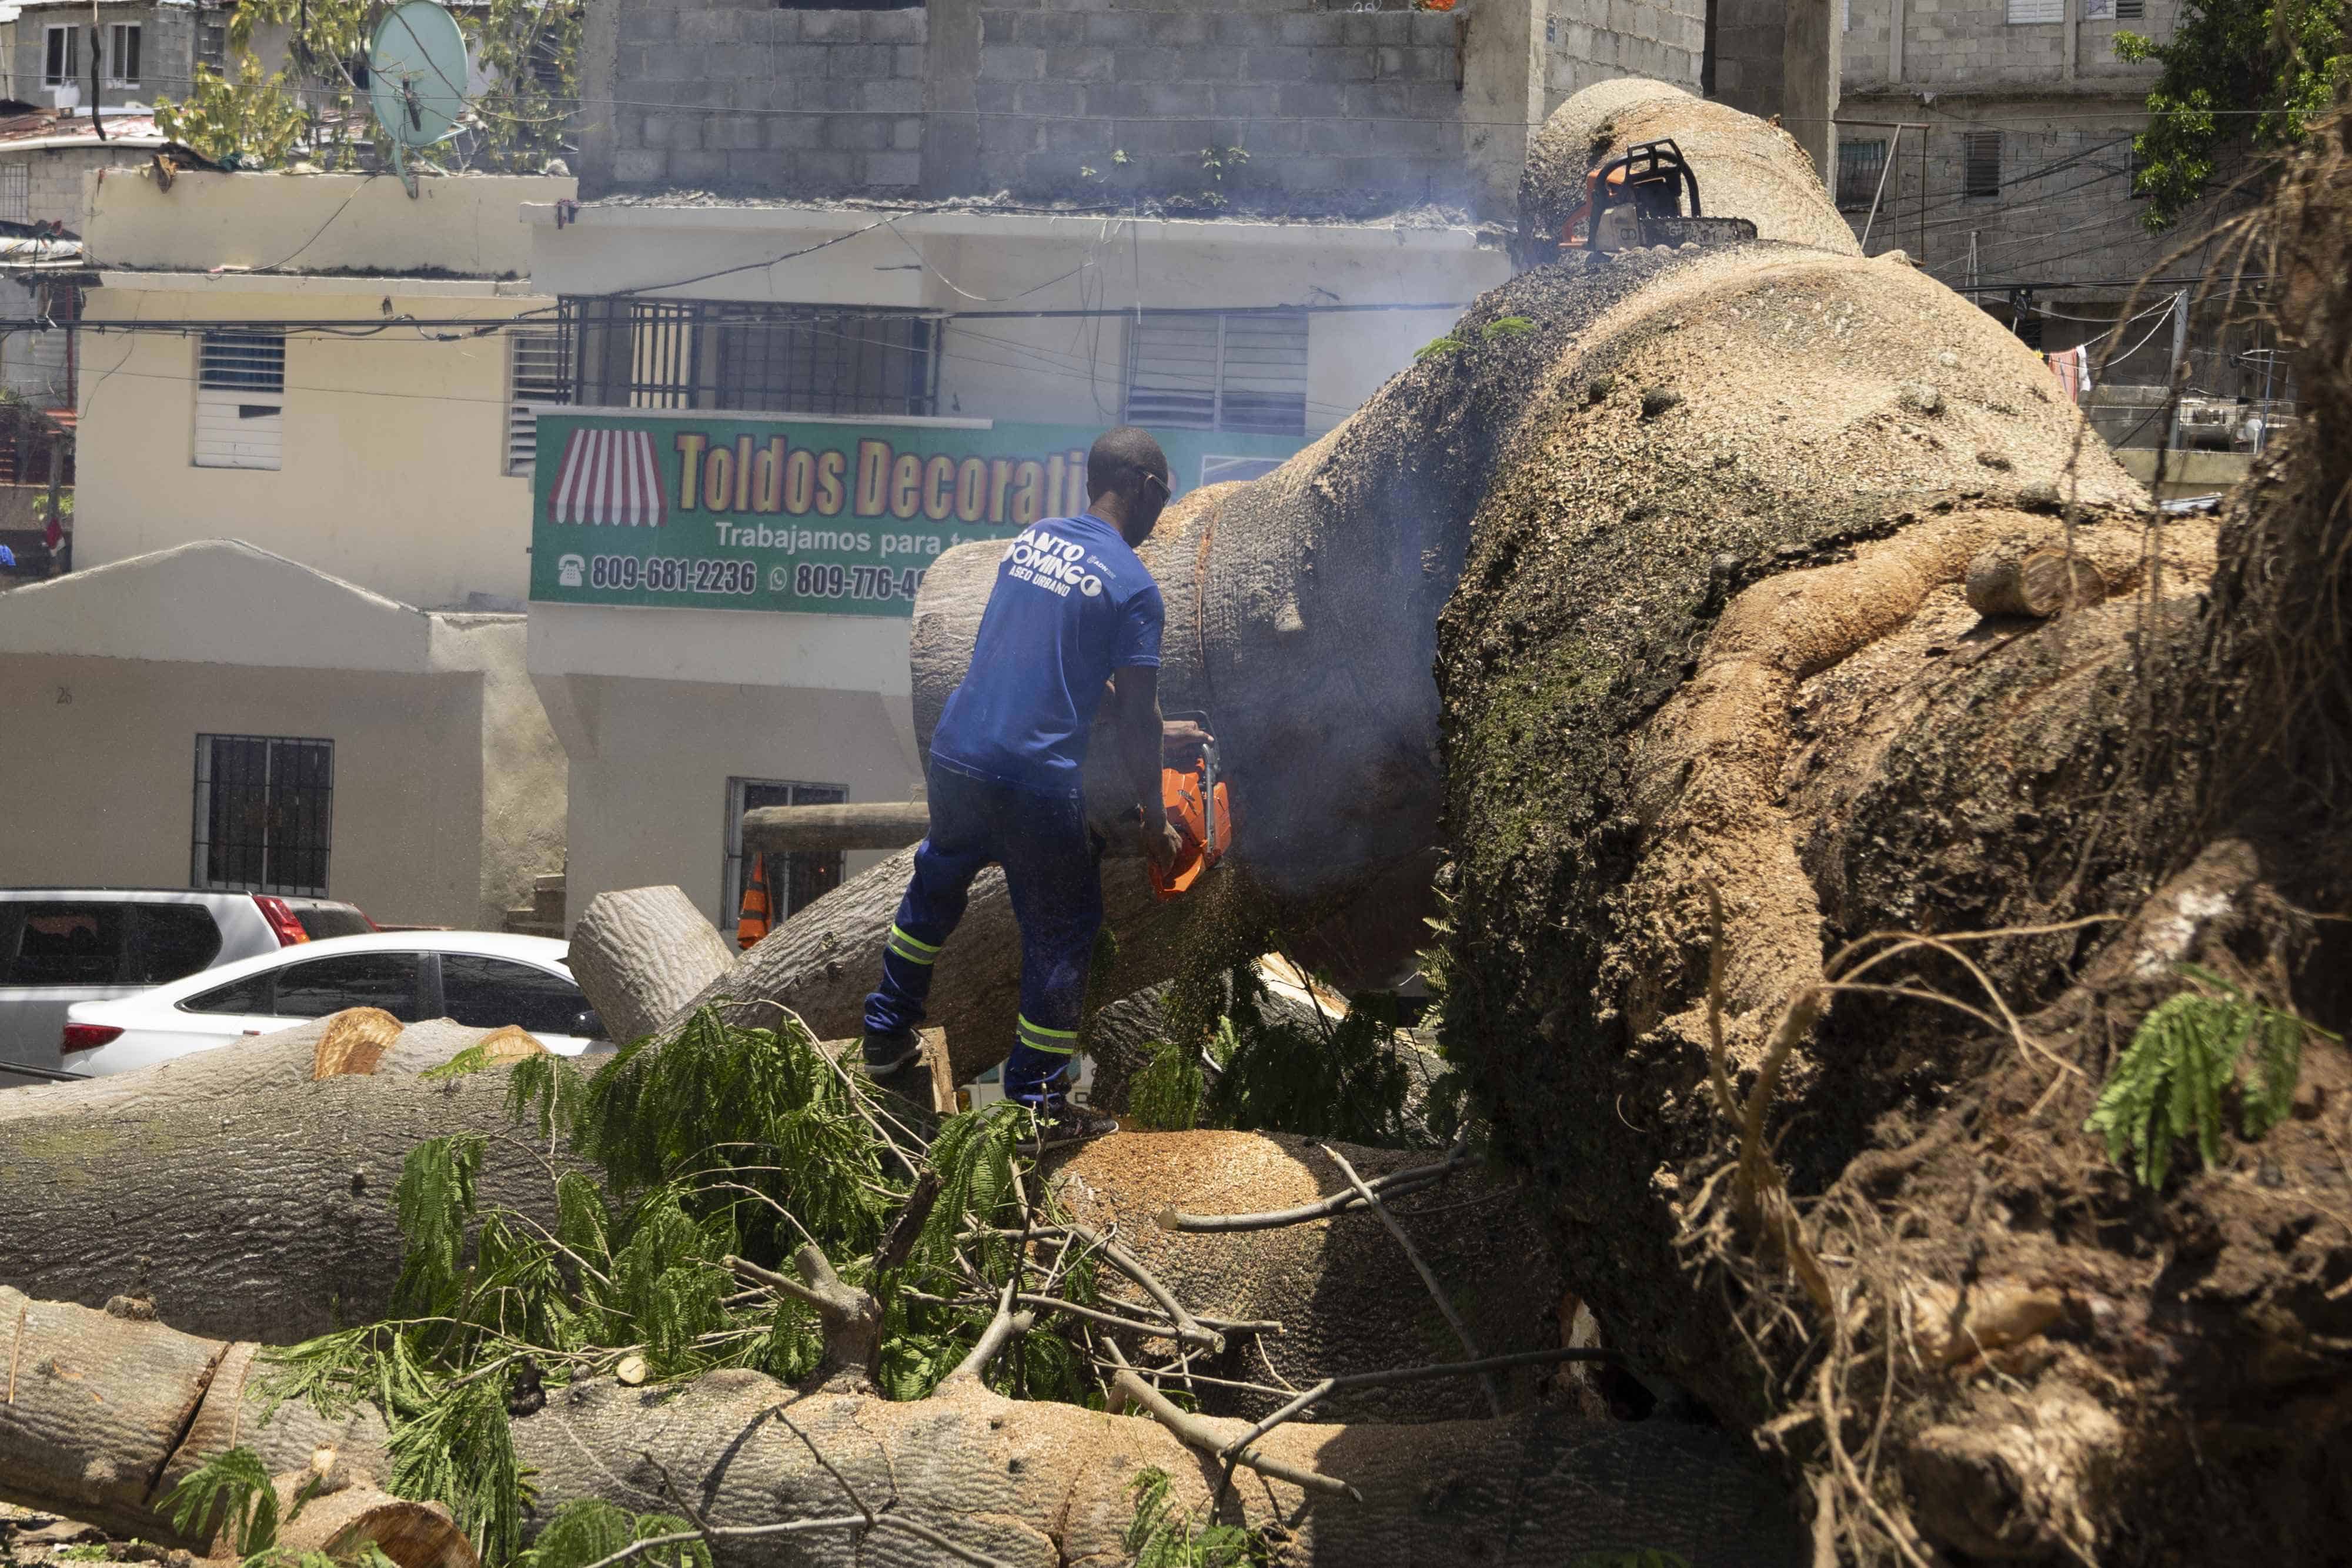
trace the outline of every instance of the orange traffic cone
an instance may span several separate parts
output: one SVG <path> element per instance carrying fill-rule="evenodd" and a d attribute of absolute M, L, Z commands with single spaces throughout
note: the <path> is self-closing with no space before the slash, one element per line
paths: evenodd
<path fill-rule="evenodd" d="M 765 855 L 751 856 L 751 872 L 743 892 L 740 908 L 737 938 L 740 948 L 749 949 L 767 935 L 770 929 L 771 907 L 764 873 Z"/>

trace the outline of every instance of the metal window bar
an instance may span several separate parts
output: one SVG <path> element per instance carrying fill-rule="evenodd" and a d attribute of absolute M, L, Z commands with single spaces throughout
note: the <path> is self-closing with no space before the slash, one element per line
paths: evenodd
<path fill-rule="evenodd" d="M 29 165 L 20 158 L 0 164 L 0 220 L 29 224 Z"/>
<path fill-rule="evenodd" d="M 705 409 L 878 416 L 929 415 L 937 409 L 937 325 L 929 314 L 914 310 L 601 297 L 560 299 L 558 320 L 572 402 L 588 406 Z"/>
<path fill-rule="evenodd" d="M 554 329 L 521 329 L 509 334 L 510 393 L 508 413 L 505 473 L 528 477 L 534 473 L 536 452 L 536 413 L 539 406 L 568 401 L 562 335 Z"/>
<path fill-rule="evenodd" d="M 1304 434 L 1308 321 L 1305 311 L 1271 311 L 1212 315 L 1148 311 L 1129 327 L 1126 418 L 1140 425 L 1283 435 Z"/>
<path fill-rule="evenodd" d="M 1844 141 L 1838 145 L 1837 205 L 1843 211 L 1863 210 L 1871 207 L 1888 158 L 1888 142 L 1884 139 L 1872 141 Z"/>
<path fill-rule="evenodd" d="M 1997 197 L 2000 194 L 2002 133 L 1997 131 L 1967 131 L 1963 136 L 1964 160 L 1963 195 L 1967 197 Z"/>
<path fill-rule="evenodd" d="M 243 391 L 282 394 L 284 386 L 285 336 L 281 333 L 245 331 L 206 331 L 202 336 L 199 362 L 199 386 L 205 389 Z"/>
<path fill-rule="evenodd" d="M 332 740 L 199 734 L 195 738 L 191 870 L 191 886 L 307 896 L 327 895 L 333 789 Z"/>

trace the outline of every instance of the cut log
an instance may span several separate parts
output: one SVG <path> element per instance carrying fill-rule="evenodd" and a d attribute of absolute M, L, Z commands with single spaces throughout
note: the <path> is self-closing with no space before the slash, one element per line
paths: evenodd
<path fill-rule="evenodd" d="M 761 807 L 745 812 L 740 831 L 744 850 L 754 853 L 899 849 L 921 840 L 929 830 L 928 807 L 923 800 Z"/>
<path fill-rule="evenodd" d="M 2082 556 L 2037 539 L 2011 538 L 1985 549 L 1969 562 L 1964 591 L 1969 606 L 1983 616 L 2047 618 L 2068 609 L 2088 608 L 2106 596 L 2105 580 L 2096 566 Z"/>
<path fill-rule="evenodd" d="M 72 1304 L 35 1299 L 0 1285 L 0 1498 L 25 1506 L 51 1509 L 116 1532 L 204 1550 L 210 1542 L 182 1536 L 162 1511 L 164 1500 L 184 1476 L 233 1446 L 253 1448 L 272 1473 L 299 1469 L 320 1448 L 331 1448 L 381 1468 L 385 1428 L 372 1410 L 330 1423 L 305 1406 L 287 1406 L 265 1420 L 266 1402 L 248 1379 L 256 1346 L 227 1343 Z"/>
<path fill-rule="evenodd" d="M 370 1073 L 312 1080 L 319 1042 L 337 1023 L 333 1017 L 119 1075 L 0 1093 L 0 1272 L 8 1283 L 38 1295 L 99 1305 L 116 1294 L 151 1297 L 165 1320 L 214 1337 L 291 1342 L 383 1313 L 398 1273 L 401 1249 L 390 1197 L 408 1153 L 424 1139 L 453 1132 L 510 1132 L 501 1108 L 507 1075 L 497 1070 L 427 1085 L 416 1074 L 498 1033 L 440 1020 L 404 1028 Z M 553 1193 L 541 1150 L 493 1135 L 484 1157 L 480 1189 L 486 1197 L 552 1223 Z"/>
<path fill-rule="evenodd" d="M 96 1308 L 117 1295 L 147 1297 L 165 1321 L 217 1339 L 289 1343 L 386 1313 L 401 1259 L 391 1195 L 407 1152 L 425 1137 L 470 1131 L 488 1137 L 477 1189 L 482 1206 L 513 1208 L 551 1226 L 556 1217 L 544 1146 L 515 1136 L 502 1108 L 507 1074 L 496 1069 L 430 1084 L 416 1075 L 498 1034 L 439 1022 L 411 1026 L 388 1046 L 373 1075 L 310 1079 L 315 1049 L 331 1019 L 104 1080 L 0 1094 L 0 1268 L 18 1289 Z M 1376 1300 L 1398 1263 L 1386 1239 L 1349 1219 L 1339 1230 L 1159 1240 L 1147 1218 L 1163 1207 L 1213 1207 L 1224 1194 L 1319 1196 L 1338 1178 L 1319 1154 L 1255 1134 L 1118 1134 L 1079 1150 L 1070 1198 L 1099 1219 L 1118 1218 L 1132 1246 L 1166 1264 L 1217 1316 L 1297 1321 L 1277 1354 L 1296 1372 L 1384 1367 L 1422 1354 L 1411 1312 L 1387 1313 Z M 1481 1200 L 1475 1226 L 1426 1237 L 1473 1296 L 1484 1281 L 1527 1271 L 1543 1250 L 1508 1196 L 1475 1183 L 1459 1196 Z M 1544 1291 L 1493 1295 L 1492 1341 L 1505 1350 L 1550 1343 Z M 1455 1408 L 1449 1385 L 1421 1385 L 1382 1412 L 1419 1411 L 1425 1419 Z M 1357 1299 L 1317 1323 L 1318 1279 L 1326 1271 Z M 1347 1147 L 1348 1156 L 1373 1174 L 1422 1156 Z M 1251 1407 L 1213 1390 L 1212 1409 Z"/>
<path fill-rule="evenodd" d="M 1219 1467 L 1151 1420 L 1003 1398 L 964 1378 L 932 1398 L 896 1405 L 864 1394 L 795 1391 L 755 1373 L 728 1371 L 667 1386 L 630 1387 L 608 1379 L 577 1385 L 509 1425 L 517 1457 L 537 1486 L 534 1527 L 568 1501 L 597 1498 L 634 1511 L 664 1508 L 682 1490 L 698 1515 L 720 1532 L 859 1512 L 845 1485 L 871 1505 L 1018 1568 L 1125 1561 L 1138 1473 L 1154 1467 L 1172 1478 L 1174 1504 L 1203 1519 Z M 1619 1427 L 1542 1414 L 1410 1427 L 1286 1424 L 1255 1445 L 1284 1466 L 1343 1478 L 1362 1500 L 1255 1480 L 1226 1494 L 1230 1519 L 1285 1529 L 1284 1562 L 1346 1568 L 1468 1562 L 1533 1568 L 1601 1552 L 1669 1552 L 1713 1568 L 1793 1568 L 1804 1559 L 1783 1492 L 1721 1434 L 1660 1422 Z M 175 1444 L 172 1416 L 238 1397 L 207 1375 L 237 1350 L 155 1323 L 128 1323 L 0 1291 L 0 1314 L 26 1305 L 43 1335 L 37 1354 L 79 1376 L 48 1379 L 37 1430 L 17 1410 L 0 1406 L 0 1491 L 24 1504 L 77 1513 L 101 1489 L 116 1499 L 99 1523 L 154 1541 L 173 1542 L 154 1479 L 174 1449 L 184 1469 L 222 1450 Z M 719 1560 L 730 1564 L 940 1563 L 940 1551 L 910 1532 L 862 1531 L 717 1540 Z M 284 1455 L 294 1427 L 246 1429 L 287 1470 L 307 1459 Z M 348 1463 L 365 1469 L 372 1434 L 354 1431 L 339 1446 Z M 1231 1443 L 1247 1425 L 1202 1417 L 1211 1437 Z M 216 1418 L 199 1426 L 208 1444 L 225 1436 Z M 129 1425 L 110 1416 L 119 1407 L 149 1413 Z"/>
<path fill-rule="evenodd" d="M 372 1543 L 398 1568 L 479 1568 L 479 1556 L 446 1505 L 394 1497 L 382 1490 L 373 1476 L 357 1472 L 332 1449 L 320 1449 L 310 1467 L 275 1478 L 280 1527 L 276 1545 L 297 1557 L 316 1552 L 340 1562 L 350 1560 L 362 1544 Z M 241 1560 L 225 1533 L 214 1545 L 213 1561 L 234 1563 Z M 322 1455 L 330 1467 L 322 1472 L 316 1465 Z"/>
<path fill-rule="evenodd" d="M 676 886 L 655 886 L 602 893 L 593 898 L 573 930 L 567 956 L 568 966 L 603 1022 L 607 1039 L 627 1044 L 653 1032 L 733 965 L 738 955 L 682 890 Z"/>

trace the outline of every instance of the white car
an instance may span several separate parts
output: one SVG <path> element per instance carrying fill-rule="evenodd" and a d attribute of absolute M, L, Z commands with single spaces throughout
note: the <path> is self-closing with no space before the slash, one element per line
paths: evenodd
<path fill-rule="evenodd" d="M 565 966 L 566 944 L 549 938 L 486 932 L 406 932 L 320 940 L 208 970 L 123 998 L 78 1004 L 69 1010 L 59 1048 L 66 1071 L 92 1077 L 125 1072 L 352 1008 L 376 1007 L 406 1022 L 446 1017 L 470 1027 L 520 1026 L 556 1054 L 572 1056 L 603 1045 L 603 1026 Z"/>
<path fill-rule="evenodd" d="M 376 929 L 362 911 L 348 904 L 315 898 L 188 889 L 0 887 L 0 1089 L 61 1077 L 59 1033 L 74 1003 L 116 999 L 211 968 L 324 938 L 367 934 Z"/>

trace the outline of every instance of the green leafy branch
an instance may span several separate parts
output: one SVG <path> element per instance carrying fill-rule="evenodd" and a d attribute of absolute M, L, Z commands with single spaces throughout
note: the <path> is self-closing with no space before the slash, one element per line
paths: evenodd
<path fill-rule="evenodd" d="M 509 1067 L 505 1112 L 523 1135 L 592 1161 L 602 1182 L 578 1167 L 555 1172 L 553 1224 L 479 1203 L 492 1139 L 467 1133 L 425 1140 L 408 1154 L 393 1197 L 404 1247 L 393 1317 L 269 1353 L 262 1388 L 271 1406 L 299 1399 L 333 1418 L 363 1403 L 382 1411 L 390 1427 L 389 1492 L 446 1504 L 488 1563 L 566 1568 L 682 1527 L 664 1517 L 583 1512 L 523 1553 L 523 1522 L 534 1495 L 511 1446 L 512 1402 L 587 1376 L 667 1380 L 735 1366 L 800 1383 L 823 1366 L 827 1345 L 816 1310 L 793 1297 L 743 1290 L 730 1260 L 777 1266 L 806 1242 L 835 1260 L 842 1281 L 876 1296 L 885 1315 L 874 1380 L 887 1398 L 921 1398 L 961 1362 L 992 1318 L 993 1298 L 1016 1270 L 1028 1269 L 1028 1288 L 1084 1306 L 1097 1301 L 1093 1259 L 1070 1244 L 1048 1274 L 1016 1244 L 1024 1211 L 1044 1227 L 1061 1218 L 1049 1198 L 1022 1205 L 1027 1113 L 1006 1104 L 950 1119 L 910 1152 L 942 1187 L 901 1264 L 877 1266 L 885 1219 L 905 1207 L 914 1181 L 884 1141 L 872 1089 L 835 1065 L 794 1019 L 774 1030 L 738 1028 L 706 1008 L 671 1039 L 635 1043 L 588 1081 L 564 1058 L 533 1054 Z M 1089 1358 L 1056 1333 L 1030 1333 L 988 1367 L 987 1382 L 1008 1395 L 1099 1402 Z M 206 1508 L 255 1477 L 226 1469 L 207 1482 Z M 431 1071 L 439 1079 L 492 1070 L 476 1050 Z M 266 1544 L 275 1525 L 247 1531 Z"/>
<path fill-rule="evenodd" d="M 249 0 L 231 10 L 226 39 L 232 61 L 226 73 L 198 66 L 188 98 L 158 100 L 154 116 L 161 133 L 230 166 L 277 168 L 302 156 L 329 170 L 357 168 L 385 139 L 354 76 L 380 8 L 366 0 Z M 562 150 L 576 92 L 582 8 L 532 0 L 492 0 L 485 12 L 457 14 L 458 23 L 488 81 L 467 106 L 473 160 L 494 171 L 535 172 Z M 287 68 L 268 72 L 251 47 L 257 23 L 288 29 Z"/>
<path fill-rule="evenodd" d="M 2209 969 L 2183 964 L 2181 969 L 2198 987 L 2170 997 L 2147 1016 L 2113 1069 L 2084 1130 L 2104 1135 L 2110 1158 L 2150 1188 L 2160 1188 L 2169 1174 L 2174 1145 L 2193 1135 L 2202 1164 L 2209 1168 L 2221 1157 L 2224 1092 L 2243 1082 L 2237 1107 L 2240 1130 L 2248 1140 L 2258 1139 L 2290 1114 L 2306 1037 L 2338 1038 L 2290 1012 L 2276 1009 Z"/>
<path fill-rule="evenodd" d="M 2243 140 L 2261 149 L 2297 143 L 2352 82 L 2352 54 L 2346 47 L 2347 0 L 2186 0 L 2170 37 L 2162 40 L 2126 30 L 2115 35 L 2116 53 L 2123 61 L 2155 61 L 2162 68 L 2146 100 L 2149 127 L 2135 139 L 2134 193 L 2152 198 L 2142 223 L 2153 231 L 2167 228 L 2183 217 L 2216 179 L 2222 150 Z"/>

